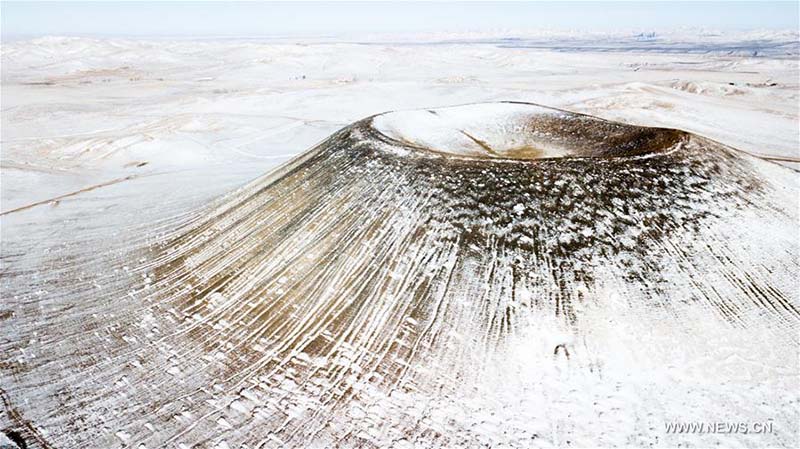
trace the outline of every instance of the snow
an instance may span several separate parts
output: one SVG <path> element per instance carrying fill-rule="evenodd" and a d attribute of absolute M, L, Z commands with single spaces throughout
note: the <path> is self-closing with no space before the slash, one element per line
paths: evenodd
<path fill-rule="evenodd" d="M 148 169 L 222 163 L 260 164 L 266 169 L 313 145 L 337 129 L 363 117 L 390 110 L 420 109 L 496 100 L 526 101 L 638 124 L 675 127 L 698 133 L 755 153 L 797 157 L 797 59 L 785 45 L 786 34 L 730 36 L 706 33 L 662 38 L 665 42 L 693 42 L 696 48 L 714 44 L 721 40 L 763 48 L 781 48 L 784 55 L 749 57 L 710 51 L 706 54 L 624 50 L 633 43 L 627 36 L 582 37 L 584 42 L 618 41 L 619 51 L 591 51 L 574 46 L 575 35 L 567 42 L 548 35 L 539 36 L 542 48 L 519 48 L 491 40 L 492 36 L 471 36 L 478 42 L 464 41 L 464 36 L 426 36 L 428 40 L 363 44 L 314 41 L 298 44 L 281 41 L 149 41 L 51 38 L 3 44 L 3 161 L 80 169 L 99 167 L 125 168 L 126 164 L 150 163 Z"/>
<path fill-rule="evenodd" d="M 623 254 L 613 267 L 600 258 L 580 262 L 607 282 L 588 287 L 579 279 L 568 279 L 582 327 L 577 330 L 551 314 L 537 313 L 559 287 L 546 273 L 504 271 L 512 261 L 561 269 L 554 254 L 533 261 L 491 242 L 474 241 L 459 254 L 451 241 L 406 242 L 420 216 L 442 221 L 449 212 L 427 217 L 438 198 L 432 192 L 388 206 L 376 200 L 399 198 L 414 189 L 411 177 L 392 178 L 378 166 L 341 166 L 354 190 L 319 208 L 307 198 L 343 180 L 335 175 L 265 198 L 257 195 L 277 174 L 246 184 L 288 162 L 343 127 L 372 115 L 376 129 L 397 141 L 465 158 L 505 157 L 519 147 L 536 146 L 546 158 L 569 153 L 517 132 L 533 109 L 547 116 L 558 112 L 513 104 L 475 105 L 487 101 L 529 102 L 637 125 L 679 128 L 779 162 L 749 162 L 744 174 L 732 170 L 719 176 L 757 176 L 768 188 L 750 203 L 796 205 L 799 179 L 785 168 L 800 168 L 798 32 L 642 31 L 646 34 L 518 31 L 331 39 L 140 40 L 58 37 L 2 43 L 2 90 L 0 348 L 0 386 L 15 410 L 56 447 L 237 447 L 280 447 L 286 440 L 312 447 L 360 442 L 377 447 L 712 446 L 797 446 L 798 322 L 788 312 L 740 304 L 733 325 L 712 303 L 692 301 L 692 294 L 722 292 L 721 304 L 748 288 L 782 292 L 797 279 L 797 210 L 768 214 L 746 202 L 706 203 L 708 196 L 747 190 L 731 182 L 705 190 L 694 166 L 641 176 L 675 190 L 699 185 L 674 202 L 674 215 L 712 214 L 693 240 L 662 246 L 664 279 L 631 286 L 621 267 L 644 263 L 629 253 L 650 222 L 621 197 L 609 202 L 608 210 L 580 210 L 581 197 L 596 187 L 558 180 L 528 186 L 532 192 L 555 190 L 553 201 L 575 204 L 576 222 L 544 231 L 548 245 L 603 238 L 620 222 L 635 223 L 615 237 Z M 509 190 L 493 217 L 472 209 L 463 215 L 501 241 L 517 226 L 533 228 L 545 212 Z M 775 421 L 777 431 L 768 435 L 665 433 L 666 421 Z M 459 268 L 484 275 L 452 281 L 453 297 L 440 299 L 442 320 L 424 308 L 396 316 L 442 274 Z M 481 314 L 503 310 L 521 319 L 507 339 L 476 331 Z M 344 282 L 350 272 L 384 279 L 382 301 L 359 308 L 353 302 L 378 286 Z M 212 217 L 214 225 L 166 253 L 159 252 L 162 241 Z M 301 269 L 335 260 L 342 265 L 314 286 L 303 284 Z M 285 227 L 284 207 L 309 213 L 283 241 L 269 232 Z M 329 239 L 297 247 L 324 230 L 348 244 L 346 254 L 332 258 Z M 481 179 L 484 193 L 517 181 L 488 175 Z M 386 143 L 386 154 L 401 160 L 414 153 L 409 148 Z M 206 290 L 207 282 L 231 276 L 230 292 Z M 328 310 L 348 326 L 323 328 Z M 234 233 L 215 248 L 203 242 L 225 231 Z M 0 413 L 0 430 L 18 426 L 9 413 Z M 260 262 L 239 272 L 226 269 L 249 258 Z M 536 236 L 522 235 L 520 245 L 545 244 Z M 228 191 L 243 202 L 228 214 Z M 387 218 L 395 217 L 366 231 L 356 225 Z M 358 399 L 339 405 L 336 398 L 347 390 Z M 430 175 L 441 182 L 456 174 L 442 169 Z M 718 270 L 720 260 L 734 261 L 732 271 Z M 293 175 L 314 180 L 314 167 Z M 518 282 L 538 275 L 554 283 Z M 167 261 L 195 269 L 164 268 Z M 253 253 L 239 245 L 258 241 Z M 797 308 L 797 293 L 785 299 Z M 306 436 L 305 425 L 321 432 Z"/>
<path fill-rule="evenodd" d="M 527 117 L 538 115 L 557 115 L 558 111 L 524 105 L 507 103 L 495 103 L 488 105 L 468 105 L 424 110 L 402 111 L 379 115 L 373 122 L 376 128 L 391 138 L 423 148 L 453 154 L 486 157 L 505 157 L 521 148 L 536 148 L 539 158 L 560 157 L 569 153 L 566 149 L 543 144 L 531 133 L 524 132 Z"/>

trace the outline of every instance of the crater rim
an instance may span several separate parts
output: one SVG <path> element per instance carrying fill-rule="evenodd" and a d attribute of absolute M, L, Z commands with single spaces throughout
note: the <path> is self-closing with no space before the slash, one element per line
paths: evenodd
<path fill-rule="evenodd" d="M 389 111 L 367 118 L 369 128 L 390 144 L 443 157 L 466 159 L 505 161 L 550 161 L 560 159 L 602 159 L 644 156 L 670 152 L 677 145 L 688 140 L 691 134 L 678 129 L 633 125 L 533 103 L 513 101 L 462 104 L 442 107 Z"/>

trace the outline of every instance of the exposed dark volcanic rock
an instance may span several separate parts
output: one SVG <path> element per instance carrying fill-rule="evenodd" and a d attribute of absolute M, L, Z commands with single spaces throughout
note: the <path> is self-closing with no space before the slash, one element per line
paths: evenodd
<path fill-rule="evenodd" d="M 784 389 L 797 381 L 798 328 L 798 173 L 683 131 L 637 127 L 528 104 L 504 103 L 382 114 L 352 124 L 278 170 L 129 246 L 127 254 L 113 256 L 97 280 L 62 285 L 86 265 L 62 260 L 48 285 L 58 285 L 59 294 L 44 305 L 19 280 L 7 282 L 13 314 L 1 319 L 19 331 L 2 340 L 2 384 L 19 416 L 55 447 L 194 447 L 290 447 L 534 446 L 552 444 L 609 445 L 618 437 L 604 432 L 625 432 L 628 444 L 684 444 L 686 435 L 664 435 L 663 424 L 701 410 L 718 420 L 773 419 L 779 424 L 769 444 L 789 445 L 798 438 L 796 395 Z M 772 401 L 767 414 L 727 415 L 731 403 L 744 410 L 761 400 Z M 36 358 L 19 357 L 37 331 Z M 751 445 L 755 439 L 718 440 L 705 441 Z M 3 429 L 22 426 L 7 417 Z"/>

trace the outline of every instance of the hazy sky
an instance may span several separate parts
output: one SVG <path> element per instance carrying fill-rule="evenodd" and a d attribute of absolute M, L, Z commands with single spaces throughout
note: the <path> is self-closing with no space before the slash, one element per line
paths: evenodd
<path fill-rule="evenodd" d="M 776 2 L 561 2 L 491 3 L 334 3 L 326 2 L 292 3 L 216 2 L 1 2 L 0 9 L 2 20 L 2 35 L 7 38 L 22 35 L 218 36 L 307 36 L 440 31 L 475 31 L 505 29 L 535 29 L 539 28 L 593 30 L 665 29 L 679 27 L 705 27 L 715 29 L 785 28 L 797 29 L 800 14 L 797 1 Z"/>

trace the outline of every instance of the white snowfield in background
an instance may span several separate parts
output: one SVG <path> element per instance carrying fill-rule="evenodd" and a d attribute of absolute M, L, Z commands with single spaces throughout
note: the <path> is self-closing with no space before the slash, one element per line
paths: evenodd
<path fill-rule="evenodd" d="M 578 38 L 574 36 L 507 39 L 472 36 L 433 36 L 433 40 L 353 43 L 240 40 L 214 41 L 47 38 L 3 44 L 2 54 L 3 163 L 8 167 L 23 165 L 71 170 L 102 167 L 118 169 L 145 162 L 152 167 L 182 167 L 235 162 L 269 165 L 283 161 L 345 125 L 363 117 L 390 110 L 428 108 L 468 103 L 504 100 L 532 102 L 632 123 L 685 129 L 755 153 L 798 157 L 798 84 L 797 34 L 749 34 L 738 36 L 680 35 L 654 41 L 633 37 Z"/>

